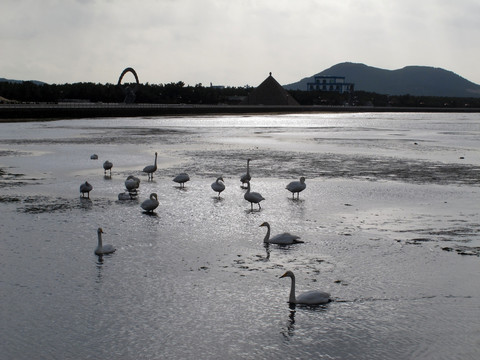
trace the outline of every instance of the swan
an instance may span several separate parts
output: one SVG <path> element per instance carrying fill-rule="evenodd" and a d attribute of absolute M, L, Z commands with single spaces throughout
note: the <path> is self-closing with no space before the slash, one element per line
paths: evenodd
<path fill-rule="evenodd" d="M 111 170 L 113 166 L 113 163 L 107 160 L 103 163 L 104 173 L 105 174 L 107 173 L 107 169 L 110 173 L 110 177 L 111 175 Z"/>
<path fill-rule="evenodd" d="M 159 205 L 158 197 L 156 193 L 151 193 L 149 199 L 146 200 L 141 203 L 141 207 L 147 212 L 153 212 Z"/>
<path fill-rule="evenodd" d="M 154 173 L 157 169 L 157 152 L 155 152 L 155 160 L 153 165 L 149 165 L 145 167 L 144 166 L 143 172 L 147 173 L 148 174 L 148 178 L 149 180 L 153 179 L 153 175 Z"/>
<path fill-rule="evenodd" d="M 180 184 L 180 187 L 184 187 L 185 186 L 185 182 L 189 181 L 190 179 L 189 175 L 186 173 L 180 173 L 182 174 L 178 174 L 173 180 L 175 182 Z"/>
<path fill-rule="evenodd" d="M 293 181 L 289 183 L 285 188 L 291 192 L 292 192 L 293 197 L 291 198 L 294 199 L 295 197 L 295 193 L 297 193 L 297 199 L 299 199 L 299 193 L 305 189 L 306 187 L 305 181 L 305 177 L 301 176 L 299 181 Z"/>
<path fill-rule="evenodd" d="M 103 255 L 112 253 L 116 251 L 116 250 L 113 246 L 109 244 L 103 245 L 102 240 L 102 235 L 103 231 L 102 228 L 98 228 L 97 232 L 98 234 L 98 244 L 96 249 L 95 250 L 95 254 L 98 255 Z"/>
<path fill-rule="evenodd" d="M 294 304 L 313 305 L 317 305 L 329 303 L 331 301 L 330 294 L 325 292 L 319 291 L 314 290 L 302 293 L 297 297 L 295 295 L 295 277 L 292 271 L 287 271 L 279 278 L 290 277 L 291 279 L 291 288 L 289 298 L 289 303 Z"/>
<path fill-rule="evenodd" d="M 303 243 L 303 241 L 299 240 L 300 238 L 299 236 L 293 235 L 289 233 L 284 233 L 278 234 L 270 238 L 270 225 L 268 222 L 264 222 L 259 226 L 265 226 L 267 227 L 267 231 L 266 235 L 264 239 L 264 243 L 269 243 L 282 245 L 286 245 L 299 243 Z"/>
<path fill-rule="evenodd" d="M 132 175 L 129 175 L 125 181 L 125 185 L 126 189 L 128 192 L 130 197 L 135 197 L 137 194 L 137 188 L 138 190 L 140 184 L 140 180 L 139 178 Z"/>
<path fill-rule="evenodd" d="M 261 209 L 260 202 L 263 200 L 265 200 L 261 194 L 257 192 L 251 192 L 250 189 L 250 181 L 248 180 L 246 181 L 247 185 L 247 191 L 244 195 L 244 199 L 250 202 L 251 204 L 251 209 L 253 212 L 253 203 L 257 203 L 259 207 L 259 211 Z"/>
<path fill-rule="evenodd" d="M 96 154 L 92 154 L 90 157 L 90 159 L 94 160 L 98 160 L 98 155 Z"/>
<path fill-rule="evenodd" d="M 220 193 L 225 190 L 224 180 L 223 177 L 218 177 L 215 182 L 211 184 L 211 189 L 212 187 L 213 191 L 218 192 L 218 197 L 220 200 Z"/>
<path fill-rule="evenodd" d="M 246 174 L 242 175 L 240 179 L 240 180 L 242 184 L 242 188 L 246 182 L 251 180 L 251 176 L 249 170 L 249 164 L 251 160 L 252 159 L 247 159 L 247 170 Z"/>
<path fill-rule="evenodd" d="M 89 198 L 89 192 L 92 191 L 93 187 L 91 184 L 86 181 L 86 182 L 80 185 L 80 192 L 82 197 L 85 197 L 84 194 L 87 193 L 87 198 Z"/>

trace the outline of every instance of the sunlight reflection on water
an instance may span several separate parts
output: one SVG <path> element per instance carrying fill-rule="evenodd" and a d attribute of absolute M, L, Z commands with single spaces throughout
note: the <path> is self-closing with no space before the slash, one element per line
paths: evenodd
<path fill-rule="evenodd" d="M 131 119 L 95 119 L 0 125 L 0 162 L 1 170 L 24 175 L 2 179 L 1 203 L 0 299 L 2 303 L 0 352 L 7 358 L 141 358 L 226 359 L 322 358 L 355 359 L 453 358 L 474 359 L 479 350 L 477 346 L 480 323 L 477 316 L 480 282 L 473 274 L 477 269 L 480 226 L 478 210 L 478 178 L 480 122 L 476 114 L 462 115 L 461 122 L 450 114 L 305 114 L 301 115 Z M 287 269 L 297 273 L 297 292 L 318 288 L 330 292 L 336 301 L 323 307 L 288 307 L 289 282 L 278 277 Z M 261 211 L 251 211 L 238 180 L 251 156 L 252 187 L 265 197 Z M 292 246 L 263 246 L 265 230 L 260 224 L 269 220 L 274 234 L 286 231 L 299 235 L 305 243 Z M 117 194 L 124 191 L 124 179 L 132 173 L 141 178 L 140 193 L 136 200 L 118 201 Z M 114 244 L 118 251 L 99 260 L 94 254 L 97 227 L 105 229 L 104 242 Z M 294 201 L 285 184 L 306 174 L 307 189 Z M 144 213 L 139 205 L 152 191 L 158 194 L 160 205 L 152 216 Z M 159 169 L 151 182 L 140 169 L 152 162 L 154 152 L 159 151 Z M 222 174 L 227 187 L 219 200 L 209 185 Z M 78 187 L 87 179 L 94 185 L 90 200 L 80 199 Z M 187 170 L 191 179 L 182 190 L 172 180 L 174 175 Z M 113 160 L 112 178 L 105 178 L 101 165 L 106 158 Z M 412 141 L 398 140 L 406 137 L 425 142 L 419 152 Z M 89 160 L 92 152 L 99 152 L 99 161 Z M 43 174 L 32 182 L 32 173 Z"/>

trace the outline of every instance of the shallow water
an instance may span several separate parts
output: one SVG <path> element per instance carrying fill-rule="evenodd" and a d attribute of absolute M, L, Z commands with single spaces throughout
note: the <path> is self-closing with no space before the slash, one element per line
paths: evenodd
<path fill-rule="evenodd" d="M 226 359 L 322 358 L 331 359 L 476 359 L 480 351 L 480 281 L 478 275 L 480 240 L 479 192 L 480 174 L 480 119 L 478 114 L 313 114 L 309 115 L 93 119 L 0 125 L 0 235 L 1 358 L 116 359 Z M 287 303 L 290 279 L 278 279 L 287 270 L 295 271 L 298 291 L 317 288 L 330 292 L 335 301 L 320 307 L 290 307 Z M 265 229 L 258 225 L 269 220 L 273 234 L 286 231 L 299 235 L 306 243 L 284 247 L 262 245 Z M 261 209 L 251 212 L 238 178 L 245 172 L 246 159 L 251 157 L 252 189 L 266 197 Z M 140 196 L 133 201 L 116 200 L 129 173 L 141 177 Z M 104 242 L 114 244 L 118 251 L 99 260 L 94 254 L 97 227 L 104 228 Z M 160 206 L 153 215 L 144 214 L 139 205 L 152 191 L 159 194 Z M 285 189 L 287 183 L 305 175 L 307 188 L 296 201 Z M 150 183 L 140 169 L 153 162 L 153 152 L 159 152 L 159 169 Z M 209 185 L 222 174 L 227 187 L 219 200 Z M 87 179 L 94 187 L 89 199 L 79 199 L 78 186 Z M 185 170 L 192 178 L 182 190 L 171 179 Z M 114 163 L 112 178 L 104 176 L 102 165 L 106 158 Z M 92 153 L 99 154 L 99 160 L 89 160 Z"/>

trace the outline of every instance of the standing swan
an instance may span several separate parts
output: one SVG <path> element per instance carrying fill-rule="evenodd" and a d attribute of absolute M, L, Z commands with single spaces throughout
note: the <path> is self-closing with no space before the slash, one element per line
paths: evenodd
<path fill-rule="evenodd" d="M 244 199 L 250 202 L 251 204 L 251 209 L 253 212 L 253 203 L 257 203 L 259 207 L 259 211 L 261 209 L 260 202 L 263 200 L 265 200 L 261 194 L 257 192 L 251 192 L 250 189 L 250 184 L 249 180 L 246 181 L 247 185 L 247 191 L 244 195 Z"/>
<path fill-rule="evenodd" d="M 96 249 L 95 250 L 95 255 L 99 255 L 99 256 L 112 253 L 116 251 L 116 250 L 113 246 L 109 244 L 103 245 L 102 240 L 102 235 L 103 231 L 102 228 L 98 228 L 97 232 L 98 234 L 98 244 Z"/>
<path fill-rule="evenodd" d="M 181 188 L 184 187 L 185 187 L 185 182 L 189 181 L 190 179 L 189 175 L 186 173 L 180 173 L 182 174 L 178 174 L 173 180 L 174 182 L 179 183 Z"/>
<path fill-rule="evenodd" d="M 268 222 L 264 222 L 259 226 L 265 226 L 267 227 L 267 231 L 266 235 L 264 239 L 264 243 L 268 244 L 269 243 L 273 244 L 286 245 L 294 244 L 299 243 L 303 243 L 303 241 L 299 240 L 300 238 L 299 236 L 293 235 L 289 233 L 284 233 L 278 234 L 270 238 L 270 226 Z"/>
<path fill-rule="evenodd" d="M 325 292 L 319 291 L 314 290 L 302 293 L 297 297 L 295 295 L 295 277 L 292 271 L 288 271 L 279 278 L 290 277 L 291 279 L 291 288 L 289 298 L 289 303 L 294 304 L 313 305 L 317 305 L 329 303 L 331 301 L 330 294 Z"/>
<path fill-rule="evenodd" d="M 153 180 L 153 175 L 154 173 L 157 169 L 157 152 L 155 152 L 155 160 L 153 165 L 149 165 L 145 167 L 144 166 L 143 172 L 147 173 L 148 174 L 148 178 L 149 180 Z"/>
<path fill-rule="evenodd" d="M 221 192 L 225 190 L 224 180 L 223 177 L 218 177 L 215 182 L 211 184 L 211 189 L 212 187 L 213 191 L 218 192 L 218 199 L 220 199 L 220 196 Z"/>
<path fill-rule="evenodd" d="M 86 181 L 86 182 L 80 185 L 80 189 L 81 197 L 85 197 L 84 194 L 87 193 L 87 197 L 89 200 L 89 192 L 92 191 L 93 187 L 91 184 Z"/>
<path fill-rule="evenodd" d="M 147 213 L 149 212 L 153 212 L 159 205 L 159 203 L 158 198 L 156 193 L 151 193 L 150 196 L 150 198 L 142 202 L 141 206 Z"/>
<path fill-rule="evenodd" d="M 103 163 L 104 173 L 106 176 L 107 170 L 108 170 L 111 177 L 111 170 L 113 166 L 113 163 L 107 160 Z"/>
<path fill-rule="evenodd" d="M 293 181 L 289 183 L 285 188 L 291 192 L 292 192 L 293 197 L 291 198 L 294 199 L 295 197 L 295 193 L 297 193 L 297 201 L 299 198 L 299 193 L 305 189 L 306 187 L 305 181 L 305 177 L 301 176 L 303 177 L 300 177 L 300 181 Z"/>
<path fill-rule="evenodd" d="M 246 174 L 245 174 L 241 176 L 240 180 L 242 184 L 241 186 L 244 187 L 244 185 L 246 182 L 251 180 L 251 176 L 249 170 L 249 163 L 251 160 L 252 159 L 247 159 L 247 170 Z"/>

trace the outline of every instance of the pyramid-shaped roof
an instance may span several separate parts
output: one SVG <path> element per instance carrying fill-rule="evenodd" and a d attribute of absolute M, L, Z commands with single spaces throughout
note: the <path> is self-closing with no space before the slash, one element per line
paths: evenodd
<path fill-rule="evenodd" d="M 242 104 L 247 105 L 299 105 L 299 103 L 276 81 L 271 74 L 256 88 L 249 94 Z"/>

